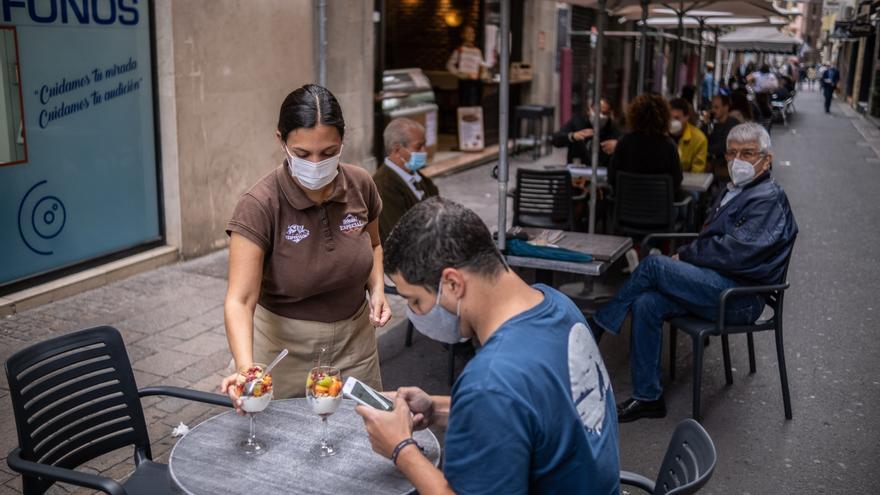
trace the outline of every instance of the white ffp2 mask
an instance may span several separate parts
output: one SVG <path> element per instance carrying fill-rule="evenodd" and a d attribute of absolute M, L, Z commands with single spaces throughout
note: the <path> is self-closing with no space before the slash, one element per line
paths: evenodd
<path fill-rule="evenodd" d="M 340 148 L 340 152 L 334 156 L 318 162 L 314 162 L 291 155 L 288 151 L 288 160 L 290 172 L 300 183 L 304 187 L 311 190 L 317 190 L 322 188 L 332 182 L 338 174 L 338 167 L 342 151 Z"/>

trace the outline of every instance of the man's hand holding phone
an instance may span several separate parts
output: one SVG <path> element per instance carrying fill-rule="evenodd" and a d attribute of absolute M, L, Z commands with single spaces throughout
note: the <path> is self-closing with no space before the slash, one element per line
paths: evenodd
<path fill-rule="evenodd" d="M 373 450 L 386 458 L 390 458 L 395 447 L 402 441 L 412 436 L 413 426 L 413 417 L 405 399 L 399 394 L 394 401 L 394 409 L 390 411 L 383 411 L 369 406 L 359 405 L 354 409 L 363 419 Z"/>

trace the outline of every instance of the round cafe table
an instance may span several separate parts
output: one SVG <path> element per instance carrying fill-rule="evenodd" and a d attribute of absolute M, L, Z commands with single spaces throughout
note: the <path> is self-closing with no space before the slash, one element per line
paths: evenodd
<path fill-rule="evenodd" d="M 372 451 L 362 419 L 354 412 L 355 402 L 345 399 L 335 414 L 328 418 L 328 439 L 340 450 L 334 457 L 318 458 L 309 453 L 309 448 L 321 441 L 321 420 L 313 411 L 305 398 L 272 401 L 267 409 L 256 416 L 256 437 L 268 444 L 267 452 L 258 456 L 249 456 L 239 451 L 238 443 L 248 435 L 249 420 L 230 411 L 204 421 L 179 440 L 170 454 L 169 469 L 173 485 L 180 492 L 193 495 L 298 493 L 319 494 L 373 493 L 392 494 L 410 493 L 414 488 L 389 460 Z M 440 448 L 437 438 L 428 430 L 414 432 L 414 438 L 435 466 L 439 466 Z"/>

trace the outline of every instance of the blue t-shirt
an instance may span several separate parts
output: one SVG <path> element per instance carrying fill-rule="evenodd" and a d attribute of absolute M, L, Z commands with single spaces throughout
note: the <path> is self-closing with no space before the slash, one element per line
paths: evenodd
<path fill-rule="evenodd" d="M 535 285 L 545 296 L 541 303 L 505 322 L 492 336 L 467 366 L 453 388 L 451 409 L 445 441 L 446 454 L 445 475 L 456 494 L 515 494 L 526 493 L 619 494 L 619 464 L 616 408 L 609 378 L 597 346 L 582 314 L 566 296 L 546 285 Z"/>

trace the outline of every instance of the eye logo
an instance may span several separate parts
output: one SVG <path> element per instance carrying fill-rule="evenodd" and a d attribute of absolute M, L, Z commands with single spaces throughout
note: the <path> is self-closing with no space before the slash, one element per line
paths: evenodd
<path fill-rule="evenodd" d="M 21 239 L 28 248 L 35 253 L 42 255 L 50 255 L 54 254 L 50 247 L 45 247 L 48 242 L 60 234 L 66 223 L 66 209 L 62 201 L 56 196 L 35 190 L 46 185 L 48 181 L 44 180 L 32 186 L 23 197 L 20 203 L 18 213 L 18 228 Z"/>

